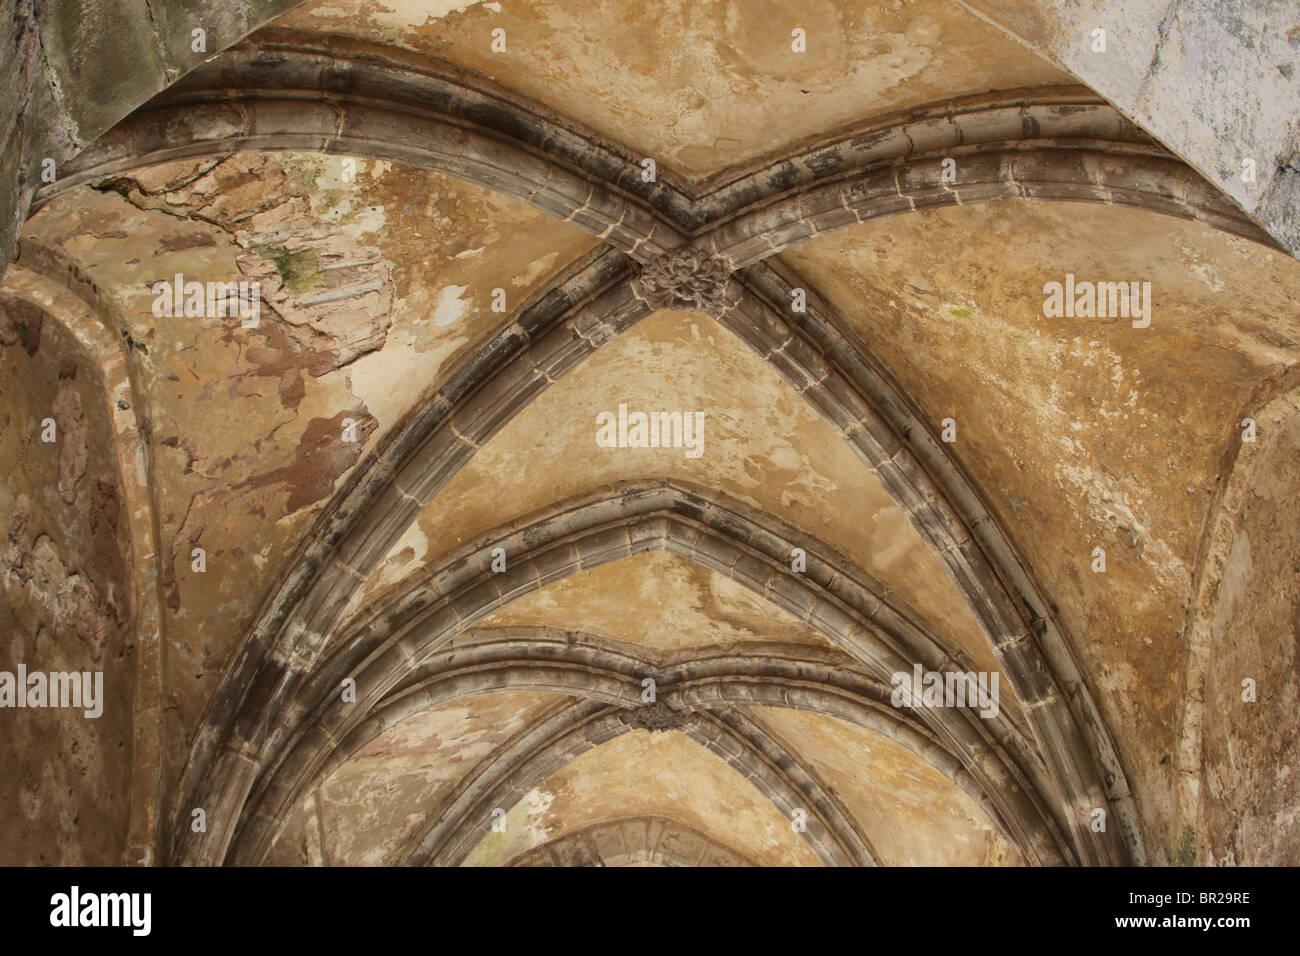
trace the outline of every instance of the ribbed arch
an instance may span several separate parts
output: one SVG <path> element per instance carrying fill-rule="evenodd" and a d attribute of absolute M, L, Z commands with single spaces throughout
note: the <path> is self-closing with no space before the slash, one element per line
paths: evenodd
<path fill-rule="evenodd" d="M 966 670 L 935 638 L 859 581 L 856 573 L 807 536 L 718 493 L 664 480 L 617 483 L 520 521 L 445 558 L 442 564 L 381 598 L 304 685 L 302 694 L 285 708 L 288 717 L 267 742 L 264 774 L 253 788 L 233 843 L 258 858 L 277 820 L 324 768 L 330 754 L 415 671 L 463 630 L 510 601 L 568 575 L 649 550 L 664 549 L 726 575 L 807 622 L 854 658 L 883 688 L 893 674 L 919 663 L 928 670 Z M 1005 713 L 986 721 L 963 709 L 917 710 L 935 740 L 967 769 L 1030 859 L 1064 853 L 1049 804 L 1034 788 L 1042 773 L 1026 746 L 1024 732 L 1010 724 Z M 467 556 L 502 546 L 511 557 L 507 570 L 496 575 Z M 796 545 L 805 549 L 809 562 L 805 573 L 793 572 L 784 559 Z M 356 703 L 343 703 L 335 691 L 345 677 L 355 681 Z"/>
<path fill-rule="evenodd" d="M 451 642 L 406 677 L 320 763 L 313 776 L 276 804 L 275 817 L 259 838 L 244 832 L 234 863 L 256 864 L 282 829 L 293 806 L 374 739 L 407 719 L 460 700 L 499 692 L 560 693 L 620 709 L 628 726 L 691 723 L 693 714 L 709 712 L 732 728 L 733 736 L 763 736 L 763 730 L 749 728 L 736 707 L 776 706 L 827 714 L 881 734 L 920 757 L 979 804 L 1010 841 L 1017 842 L 1016 830 L 1002 821 L 997 806 L 922 720 L 890 705 L 890 686 L 865 675 L 839 654 L 801 647 L 760 644 L 734 648 L 724 652 L 665 657 L 640 648 L 585 635 L 530 628 L 474 630 Z M 855 849 L 847 812 L 833 802 L 817 811 L 845 834 L 837 838 L 850 855 L 874 858 L 874 854 Z M 642 696 L 647 675 L 656 680 L 656 706 L 646 709 Z M 805 788 L 804 806 L 818 807 L 828 799 L 821 790 Z M 782 759 L 798 762 L 792 751 Z M 1028 858 L 1035 848 L 1022 848 Z"/>
<path fill-rule="evenodd" d="M 334 630 L 340 610 L 401 531 L 479 445 L 550 382 L 650 310 L 628 262 L 648 262 L 691 241 L 735 271 L 718 318 L 761 354 L 849 440 L 934 549 L 981 622 L 1020 698 L 1029 704 L 1037 748 L 1044 756 L 1082 861 L 1111 862 L 1142 853 L 1123 773 L 1065 640 L 1006 539 L 952 462 L 886 379 L 821 316 L 789 316 L 771 293 L 791 284 L 757 260 L 828 230 L 938 204 L 1038 198 L 1125 204 L 1197 220 L 1268 243 L 1241 212 L 1133 125 L 1084 90 L 1023 91 L 965 99 L 874 121 L 869 127 L 720 178 L 697 196 L 668 179 L 646 185 L 630 153 L 476 78 L 387 50 L 348 55 L 283 34 L 231 50 L 195 72 L 90 148 L 38 202 L 81 182 L 165 159 L 252 149 L 303 149 L 380 156 L 444 171 L 520 199 L 595 233 L 612 247 L 581 262 L 563 283 L 534 301 L 417 411 L 339 497 L 265 606 L 198 736 L 181 786 L 189 800 L 241 804 L 257 775 L 255 751 L 277 751 L 284 711 Z M 1125 831 L 1120 838 L 1092 834 L 1086 822 L 1092 808 L 1114 802 Z M 939 163 L 951 155 L 961 171 L 955 183 L 944 182 Z"/>
<path fill-rule="evenodd" d="M 753 866 L 758 865 L 696 830 L 666 818 L 638 816 L 603 822 L 558 836 L 514 857 L 508 866 L 608 866 L 653 865 L 670 867 L 709 866 Z"/>

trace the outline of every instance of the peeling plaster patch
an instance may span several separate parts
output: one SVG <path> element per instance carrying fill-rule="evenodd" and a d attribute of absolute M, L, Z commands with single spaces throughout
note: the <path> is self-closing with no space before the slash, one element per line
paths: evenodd
<path fill-rule="evenodd" d="M 851 83 L 854 87 L 886 90 L 901 86 L 925 69 L 933 58 L 942 30 L 940 25 L 933 17 L 921 16 L 909 22 L 903 33 L 877 34 L 871 51 L 876 55 L 857 61 L 861 64 L 850 73 Z"/>
<path fill-rule="evenodd" d="M 1187 269 L 1215 293 L 1224 291 L 1225 285 L 1218 273 L 1217 268 L 1222 268 L 1225 264 L 1223 255 L 1209 256 L 1205 254 L 1203 242 L 1192 242 L 1182 235 L 1173 237 L 1174 244 L 1182 258 Z M 1258 255 L 1257 251 L 1251 254 Z"/>
<path fill-rule="evenodd" d="M 1217 293 L 1223 291 L 1224 287 L 1224 283 L 1215 275 L 1213 266 L 1207 263 L 1198 263 L 1190 266 L 1190 271 L 1203 281 L 1212 291 Z"/>
<path fill-rule="evenodd" d="M 369 437 L 378 425 L 365 406 L 355 409 L 344 409 L 331 418 L 314 418 L 308 421 L 296 448 L 294 461 L 291 466 L 260 474 L 234 486 L 255 488 L 282 482 L 289 486 L 290 496 L 286 509 L 292 512 L 325 498 L 333 492 L 337 479 L 356 463 Z M 344 419 L 351 419 L 355 424 L 358 441 L 350 442 L 342 440 Z"/>
<path fill-rule="evenodd" d="M 433 316 L 433 325 L 440 327 L 444 327 L 457 321 L 468 312 L 470 303 L 460 298 L 467 289 L 466 286 L 452 285 L 443 289 L 436 304 Z"/>
<path fill-rule="evenodd" d="M 389 224 L 386 205 L 370 201 L 369 191 L 343 179 L 343 160 L 350 157 L 294 152 L 271 153 L 282 171 L 291 178 L 296 188 L 291 192 L 306 198 L 311 214 L 319 220 L 336 226 L 335 232 L 342 232 L 358 241 L 371 241 L 381 235 Z M 364 173 L 367 163 L 372 164 L 371 181 L 379 181 L 393 167 L 389 162 L 350 156 L 357 165 L 358 172 Z"/>
<path fill-rule="evenodd" d="M 557 253 L 551 252 L 529 264 L 526 268 L 512 277 L 511 284 L 517 287 L 530 285 L 539 278 L 550 272 L 554 267 L 557 260 Z"/>
<path fill-rule="evenodd" d="M 443 19 L 453 14 L 462 13 L 479 4 L 498 13 L 501 9 L 499 3 L 476 0 L 370 0 L 365 11 L 367 20 L 385 34 L 394 36 L 407 31 L 418 34 L 418 28 L 432 21 Z M 312 6 L 312 13 L 318 17 L 356 20 L 357 12 L 351 4 L 328 0 Z"/>
<path fill-rule="evenodd" d="M 463 12 L 479 4 L 483 0 L 375 0 L 377 8 L 376 17 L 381 24 L 396 29 L 422 25 L 431 20 L 442 19 L 452 14 Z M 499 5 L 491 5 L 496 7 L 499 13 Z"/>
<path fill-rule="evenodd" d="M 555 795 L 535 787 L 523 799 L 527 817 L 528 836 L 534 846 L 544 843 L 549 835 L 550 830 L 546 823 L 545 815 L 555 801 Z"/>
<path fill-rule="evenodd" d="M 429 548 L 429 541 L 417 522 L 412 524 L 393 547 L 391 560 L 384 563 L 379 571 L 367 584 L 367 588 L 357 594 L 368 596 L 382 592 L 399 581 L 414 567 L 422 567 Z"/>
<path fill-rule="evenodd" d="M 744 709 L 783 739 L 800 741 L 800 753 L 844 803 L 860 825 L 871 836 L 882 865 L 981 865 L 993 844 L 1004 842 L 995 824 L 975 800 L 922 758 L 894 741 L 866 728 L 823 714 L 765 706 Z M 1008 846 L 1010 860 L 1022 864 L 1021 856 Z"/>
<path fill-rule="evenodd" d="M 776 448 L 767 458 L 774 469 L 793 471 L 799 468 L 803 461 L 800 455 L 791 448 Z"/>
<path fill-rule="evenodd" d="M 1141 500 L 1134 501 L 1115 479 L 1093 467 L 1063 464 L 1058 467 L 1058 473 L 1077 487 L 1088 502 L 1089 516 L 1100 525 L 1111 527 L 1127 539 L 1141 559 L 1151 564 L 1165 584 L 1179 594 L 1189 593 L 1191 578 L 1186 565 L 1165 542 L 1153 537 L 1150 528 L 1137 514 L 1143 510 Z"/>
<path fill-rule="evenodd" d="M 193 164 L 182 161 L 153 167 L 106 183 L 139 209 L 156 209 L 176 218 L 194 216 L 220 228 L 214 233 L 197 222 L 159 224 L 175 232 L 154 253 L 217 245 L 233 254 L 236 267 L 223 274 L 211 256 L 204 266 L 218 281 L 251 279 L 260 283 L 264 315 L 246 353 L 260 373 L 281 379 L 281 396 L 290 404 L 301 395 L 301 372 L 319 377 L 381 347 L 391 323 L 393 288 L 391 270 L 377 248 L 360 242 L 368 228 L 339 215 L 331 228 L 321 228 L 321 208 L 356 191 L 337 181 L 334 191 L 323 191 L 334 174 L 323 157 L 292 153 L 256 154 L 228 156 L 192 179 Z M 199 327 L 230 330 L 217 319 Z"/>
<path fill-rule="evenodd" d="M 435 346 L 424 350 L 418 349 L 415 335 L 403 331 L 391 336 L 385 348 L 362 357 L 349 367 L 352 393 L 364 402 L 379 421 L 390 425 L 396 422 L 430 390 L 431 385 L 440 379 L 445 362 L 470 340 L 465 336 L 451 335 L 438 339 Z"/>
<path fill-rule="evenodd" d="M 491 693 L 452 703 L 404 719 L 371 740 L 339 767 L 322 786 L 326 843 L 330 859 L 360 865 L 378 865 L 390 862 L 393 855 L 432 815 L 476 764 L 562 699 L 558 694 Z M 304 810 L 299 809 L 276 843 L 301 839 Z M 278 853 L 294 852 L 282 846 Z"/>

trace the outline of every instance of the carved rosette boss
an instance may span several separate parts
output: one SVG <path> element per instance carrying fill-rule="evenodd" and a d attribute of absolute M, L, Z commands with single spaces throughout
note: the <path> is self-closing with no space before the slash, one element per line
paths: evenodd
<path fill-rule="evenodd" d="M 634 282 L 640 297 L 655 309 L 671 309 L 681 311 L 701 311 L 711 315 L 719 315 L 730 304 L 727 292 L 729 270 L 722 261 L 697 248 L 681 247 L 644 264 Z"/>

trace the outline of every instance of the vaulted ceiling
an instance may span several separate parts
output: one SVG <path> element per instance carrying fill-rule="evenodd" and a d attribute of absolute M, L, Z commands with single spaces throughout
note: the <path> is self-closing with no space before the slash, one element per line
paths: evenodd
<path fill-rule="evenodd" d="M 4 585 L 10 663 L 105 671 L 108 704 L 98 724 L 42 713 L 13 737 L 21 768 L 0 791 L 12 843 L 59 862 L 477 865 L 1028 865 L 1300 860 L 1294 742 L 1300 729 L 1300 579 L 1299 264 L 1289 252 L 1289 224 L 1253 208 L 1080 79 L 996 14 L 950 0 L 773 2 L 311 0 L 147 93 L 162 92 L 72 151 L 33 200 L 0 292 Z M 1048 317 L 1044 285 L 1079 280 L 1149 283 L 1150 326 L 1117 316 Z M 261 319 L 159 313 L 156 283 L 259 282 Z M 894 675 L 918 669 L 996 679 L 998 706 L 897 706 Z M 606 447 L 599 422 L 623 409 L 700 420 L 698 447 Z"/>

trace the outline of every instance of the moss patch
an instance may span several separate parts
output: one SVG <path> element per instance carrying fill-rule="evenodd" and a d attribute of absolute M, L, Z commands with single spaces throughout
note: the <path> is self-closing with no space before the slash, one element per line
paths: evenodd
<path fill-rule="evenodd" d="M 295 294 L 300 294 L 309 290 L 319 283 L 321 276 L 319 265 L 319 251 L 314 249 L 305 249 L 289 253 L 283 246 L 258 247 L 253 251 L 273 261 L 286 289 Z"/>
<path fill-rule="evenodd" d="M 1197 842 L 1195 830 L 1189 825 L 1184 827 L 1176 851 L 1176 864 L 1182 866 L 1197 866 Z"/>

